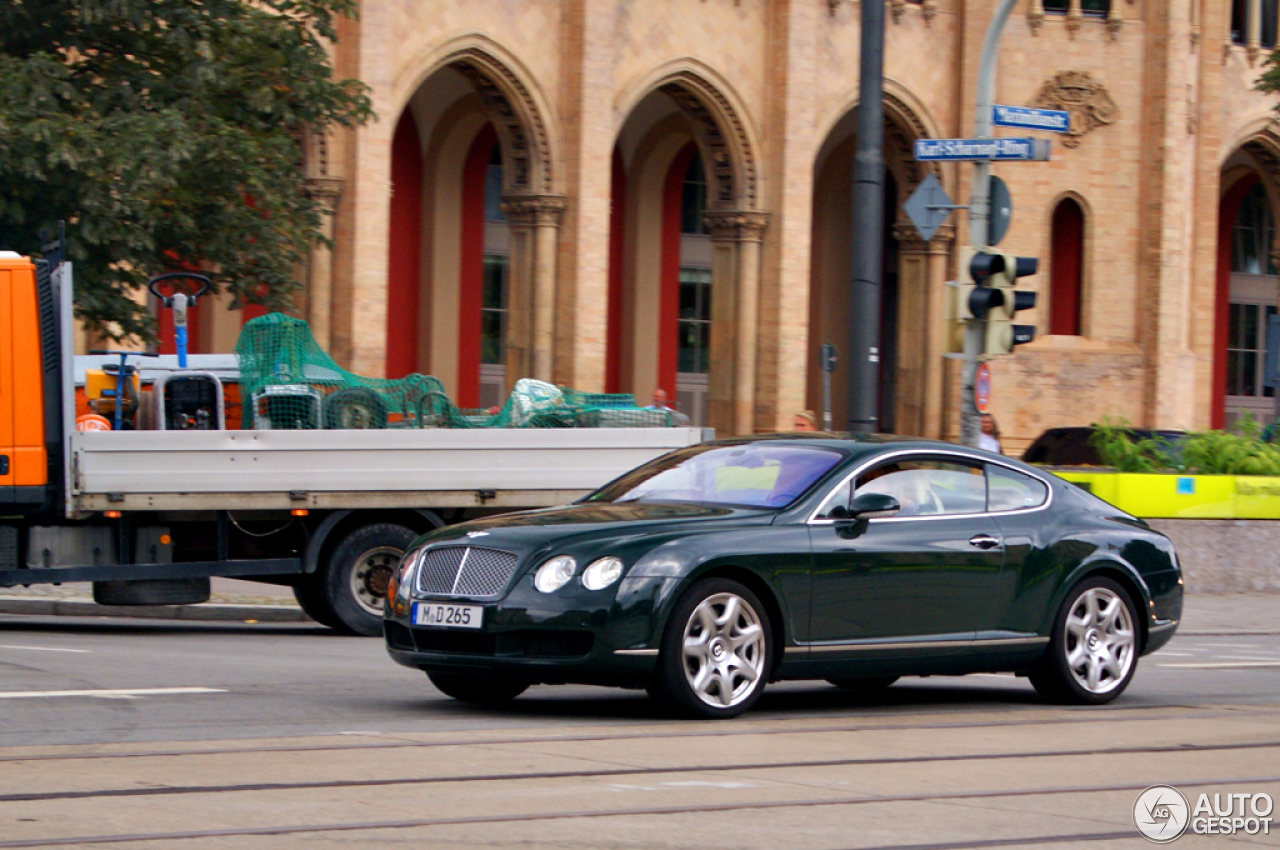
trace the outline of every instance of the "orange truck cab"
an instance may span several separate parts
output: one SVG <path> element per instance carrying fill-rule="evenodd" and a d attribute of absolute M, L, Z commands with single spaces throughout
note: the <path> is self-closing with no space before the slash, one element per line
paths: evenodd
<path fill-rule="evenodd" d="M 30 515 L 52 509 L 60 476 L 54 467 L 61 459 L 58 401 L 59 360 L 56 333 L 52 327 L 56 315 L 46 265 L 7 251 L 0 251 L 0 515 Z"/>

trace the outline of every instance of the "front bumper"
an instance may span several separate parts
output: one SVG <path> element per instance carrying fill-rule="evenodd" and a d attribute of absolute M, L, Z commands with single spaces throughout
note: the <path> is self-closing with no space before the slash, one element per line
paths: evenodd
<path fill-rule="evenodd" d="M 577 683 L 645 687 L 656 665 L 664 605 L 677 581 L 671 578 L 623 578 L 618 584 L 601 591 L 588 591 L 575 580 L 555 593 L 545 594 L 534 589 L 531 576 L 525 576 L 499 601 L 481 601 L 458 597 L 416 597 L 412 600 L 478 605 L 484 609 L 482 629 L 468 629 L 413 626 L 410 605 L 388 606 L 384 619 L 384 634 L 389 655 L 399 664 L 425 671 L 445 671 L 518 676 L 534 683 Z"/>

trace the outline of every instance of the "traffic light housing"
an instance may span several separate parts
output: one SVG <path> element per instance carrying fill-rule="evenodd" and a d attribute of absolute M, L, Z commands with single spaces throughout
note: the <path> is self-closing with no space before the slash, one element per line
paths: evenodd
<path fill-rule="evenodd" d="M 1013 289 L 1018 278 L 1034 275 L 1038 268 L 1038 259 L 967 248 L 961 248 L 960 266 L 961 278 L 956 285 L 949 312 L 951 336 L 947 350 L 957 353 L 963 352 L 966 328 L 972 319 L 986 320 L 983 352 L 988 355 L 1010 354 L 1014 346 L 1031 341 L 1034 337 L 1034 325 L 1013 325 L 1012 320 L 1018 311 L 1034 308 L 1036 301 L 1035 291 Z"/>
<path fill-rule="evenodd" d="M 1014 346 L 1032 341 L 1035 329 L 1033 325 L 1015 325 L 1013 320 L 1017 312 L 1034 308 L 1036 301 L 1035 291 L 1014 289 L 1019 278 L 1034 275 L 1038 269 L 1038 258 L 1004 255 L 989 255 L 999 259 L 988 261 L 992 269 L 989 278 L 990 283 L 984 353 L 993 356 L 1011 353 Z"/>

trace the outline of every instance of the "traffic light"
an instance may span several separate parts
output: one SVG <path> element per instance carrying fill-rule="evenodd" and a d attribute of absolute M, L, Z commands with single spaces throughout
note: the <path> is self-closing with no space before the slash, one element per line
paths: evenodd
<path fill-rule="evenodd" d="M 999 355 L 1011 353 L 1014 346 L 1032 341 L 1035 329 L 1033 325 L 1015 325 L 1013 321 L 1016 312 L 1033 308 L 1036 302 L 1036 292 L 1028 290 L 1014 290 L 1018 278 L 1034 275 L 1038 268 L 1038 259 L 1004 254 L 1000 255 L 985 255 L 991 257 L 990 287 L 985 304 L 987 321 L 984 351 L 987 355 Z"/>

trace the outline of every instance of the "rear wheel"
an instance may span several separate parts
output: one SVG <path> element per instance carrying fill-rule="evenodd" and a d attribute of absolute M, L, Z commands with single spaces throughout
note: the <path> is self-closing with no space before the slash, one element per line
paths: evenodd
<path fill-rule="evenodd" d="M 432 671 L 426 674 L 434 686 L 444 694 L 460 701 L 485 704 L 494 704 L 510 701 L 524 692 L 530 686 L 527 681 L 515 678 Z"/>
<path fill-rule="evenodd" d="M 1139 632 L 1136 610 L 1127 591 L 1115 581 L 1104 577 L 1093 577 L 1080 582 L 1069 593 L 1055 620 L 1049 648 L 1028 676 L 1038 693 L 1051 702 L 1074 704 L 1104 704 L 1116 698 L 1126 689 L 1136 670 Z"/>
<path fill-rule="evenodd" d="M 765 607 L 748 587 L 730 579 L 714 578 L 695 584 L 677 604 L 668 621 L 659 655 L 658 669 L 649 693 L 682 715 L 697 718 L 727 718 L 739 715 L 751 707 L 763 691 L 772 659 L 772 634 Z"/>
<path fill-rule="evenodd" d="M 406 548 L 419 535 L 407 527 L 390 523 L 378 523 L 361 527 L 348 534 L 331 554 L 324 578 L 325 598 L 339 624 L 338 628 L 360 635 L 373 636 L 382 634 L 382 617 L 385 597 L 390 580 Z"/>
<path fill-rule="evenodd" d="M 293 588 L 294 595 L 299 606 L 306 615 L 318 623 L 329 628 L 343 630 L 343 626 L 330 605 L 325 592 L 324 576 L 316 574 L 301 576 Z"/>

